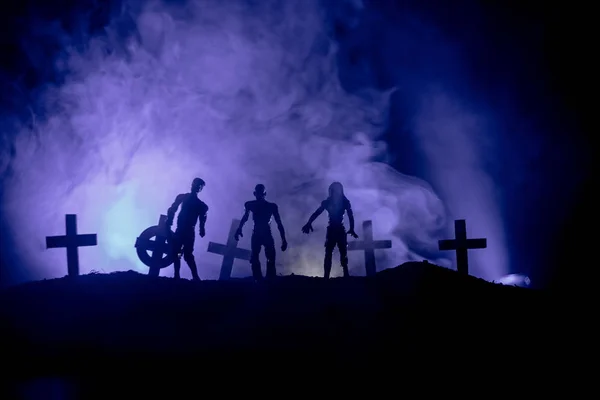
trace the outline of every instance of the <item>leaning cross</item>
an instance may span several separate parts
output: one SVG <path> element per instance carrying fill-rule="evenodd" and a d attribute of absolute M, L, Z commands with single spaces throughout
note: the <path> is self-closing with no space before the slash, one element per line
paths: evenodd
<path fill-rule="evenodd" d="M 168 236 L 171 231 L 166 225 L 167 215 L 160 215 L 158 225 L 152 226 L 144 230 L 136 240 L 135 246 L 138 257 L 142 262 L 150 268 L 149 273 L 150 276 L 159 276 L 160 269 L 168 267 L 173 262 L 173 258 L 171 246 L 167 244 Z M 147 252 L 152 252 L 151 257 Z M 149 240 L 154 237 L 154 240 Z"/>
<path fill-rule="evenodd" d="M 209 242 L 207 251 L 213 253 L 219 254 L 224 256 L 222 262 L 219 280 L 228 280 L 231 276 L 234 260 L 235 258 L 250 261 L 251 251 L 237 247 L 237 242 L 234 236 L 237 229 L 240 223 L 240 220 L 234 219 L 231 224 L 228 237 L 227 244 L 225 245 L 212 242 Z"/>
<path fill-rule="evenodd" d="M 67 248 L 67 254 L 68 276 L 75 276 L 79 275 L 79 270 L 78 247 L 89 246 L 97 246 L 97 234 L 77 234 L 77 223 L 75 214 L 66 214 L 66 235 L 62 236 L 52 236 L 46 237 L 46 248 Z"/>
<path fill-rule="evenodd" d="M 468 249 L 481 249 L 487 247 L 487 241 L 485 238 L 473 239 L 467 239 L 466 230 L 466 224 L 465 220 L 455 220 L 455 239 L 443 240 L 438 240 L 439 250 L 443 251 L 450 250 L 456 250 L 457 267 L 457 271 L 468 276 Z"/>
<path fill-rule="evenodd" d="M 392 247 L 392 244 L 390 240 L 373 241 L 373 234 L 372 221 L 368 220 L 363 222 L 363 229 L 364 241 L 353 241 L 348 243 L 348 251 L 357 250 L 364 250 L 364 254 L 366 273 L 367 276 L 372 276 L 376 274 L 375 249 L 387 249 Z"/>

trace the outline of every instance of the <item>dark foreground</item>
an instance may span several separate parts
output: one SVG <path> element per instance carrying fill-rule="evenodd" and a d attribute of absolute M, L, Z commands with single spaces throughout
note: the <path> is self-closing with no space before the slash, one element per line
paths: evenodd
<path fill-rule="evenodd" d="M 133 272 L 91 275 L 35 282 L 8 289 L 0 294 L 0 325 L 3 329 L 1 347 L 4 380 L 9 388 L 37 377 L 55 376 L 77 388 L 78 398 L 118 398 L 128 387 L 135 387 L 136 397 L 152 394 L 159 385 L 174 385 L 168 376 L 178 375 L 176 388 L 185 382 L 191 385 L 215 385 L 257 376 L 261 385 L 278 376 L 296 377 L 303 373 L 315 384 L 325 384 L 339 374 L 347 379 L 368 380 L 370 375 L 396 371 L 422 363 L 432 370 L 493 364 L 551 363 L 562 350 L 563 326 L 559 301 L 546 293 L 490 283 L 428 264 L 408 263 L 399 267 L 379 272 L 376 277 L 325 280 L 298 276 L 280 277 L 275 282 L 256 284 L 249 280 L 192 282 L 150 277 Z"/>

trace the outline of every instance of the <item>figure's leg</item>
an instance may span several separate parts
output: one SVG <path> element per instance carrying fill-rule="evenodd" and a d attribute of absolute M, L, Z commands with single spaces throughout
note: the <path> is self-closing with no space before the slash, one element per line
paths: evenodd
<path fill-rule="evenodd" d="M 186 234 L 183 249 L 183 256 L 190 269 L 192 274 L 193 280 L 198 281 L 200 280 L 198 273 L 194 255 L 193 255 L 195 236 L 193 231 Z"/>
<path fill-rule="evenodd" d="M 181 262 L 179 257 L 179 253 L 181 249 L 181 241 L 179 237 L 179 233 L 177 232 L 173 235 L 171 244 L 174 269 L 174 279 L 180 279 L 180 274 Z"/>
<path fill-rule="evenodd" d="M 327 234 L 325 244 L 324 270 L 324 278 L 329 280 L 332 264 L 332 257 L 333 251 L 335 247 L 335 241 L 332 234 L 332 230 L 328 227 Z"/>
<path fill-rule="evenodd" d="M 180 274 L 181 262 L 178 256 L 176 254 L 173 263 L 174 261 L 174 279 L 180 279 Z"/>
<path fill-rule="evenodd" d="M 257 234 L 253 233 L 251 240 L 251 257 L 250 261 L 253 277 L 256 280 L 261 280 L 263 276 L 262 275 L 261 266 L 260 262 L 259 257 L 261 246 L 260 238 Z"/>
<path fill-rule="evenodd" d="M 276 256 L 275 244 L 272 235 L 267 236 L 269 237 L 265 237 L 264 245 L 265 247 L 265 253 L 267 261 L 267 269 L 266 274 L 267 278 L 276 278 L 276 268 L 275 264 Z"/>
<path fill-rule="evenodd" d="M 340 256 L 340 260 L 341 266 L 343 270 L 343 277 L 349 277 L 348 264 L 347 241 L 346 231 L 341 231 L 338 238 L 337 243 L 338 248 Z"/>

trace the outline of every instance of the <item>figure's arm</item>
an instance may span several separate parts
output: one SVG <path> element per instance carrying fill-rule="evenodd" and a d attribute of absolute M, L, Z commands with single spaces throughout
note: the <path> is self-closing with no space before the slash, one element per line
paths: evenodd
<path fill-rule="evenodd" d="M 319 207 L 310 217 L 308 223 L 307 221 L 307 225 L 311 225 L 316 219 L 316 218 L 322 214 L 325 209 L 323 202 Z"/>
<path fill-rule="evenodd" d="M 203 211 L 199 214 L 199 233 L 201 237 L 204 237 L 205 233 L 205 226 L 207 219 L 208 206 L 204 206 L 204 207 Z"/>
<path fill-rule="evenodd" d="M 237 228 L 241 231 L 246 222 L 248 221 L 250 212 L 250 208 L 248 203 L 245 203 L 244 209 L 244 213 L 239 225 L 239 228 Z"/>
<path fill-rule="evenodd" d="M 354 228 L 355 224 L 353 212 L 350 201 L 348 199 L 346 206 L 346 211 L 348 216 L 349 222 L 349 227 L 350 231 L 354 231 Z"/>
<path fill-rule="evenodd" d="M 167 226 L 172 226 L 175 213 L 176 213 L 180 205 L 183 201 L 185 197 L 184 193 L 177 196 L 175 200 L 169 208 L 167 212 Z"/>
<path fill-rule="evenodd" d="M 279 231 L 281 238 L 282 242 L 286 242 L 285 232 L 280 216 L 277 205 L 274 205 L 274 208 L 273 215 Z"/>
<path fill-rule="evenodd" d="M 244 214 L 241 220 L 238 228 L 234 236 L 235 240 L 238 240 L 240 236 L 244 237 L 242 231 L 243 227 L 248 220 L 250 212 L 249 202 L 246 202 L 244 208 L 245 208 L 244 213 Z"/>
<path fill-rule="evenodd" d="M 310 217 L 308 222 L 302 228 L 302 232 L 307 234 L 313 231 L 312 224 L 316 219 L 325 209 L 325 202 L 322 202 L 320 206 Z"/>
<path fill-rule="evenodd" d="M 348 234 L 355 238 L 359 238 L 358 237 L 354 230 L 355 224 L 353 212 L 350 201 L 346 199 L 346 212 L 348 216 L 349 222 L 349 229 Z"/>

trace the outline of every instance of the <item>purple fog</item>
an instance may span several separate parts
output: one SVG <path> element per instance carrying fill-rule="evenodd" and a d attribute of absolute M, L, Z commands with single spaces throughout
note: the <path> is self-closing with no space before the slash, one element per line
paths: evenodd
<path fill-rule="evenodd" d="M 66 252 L 62 249 L 45 250 L 45 236 L 64 234 L 64 214 L 78 214 L 78 233 L 97 233 L 98 246 L 79 249 L 81 273 L 135 270 L 146 274 L 148 268 L 138 260 L 134 247 L 135 239 L 144 229 L 157 223 L 177 194 L 187 191 L 193 177 L 201 177 L 208 183 L 199 197 L 209 205 L 206 238 L 196 238 L 195 253 L 202 279 L 217 279 L 222 256 L 205 252 L 209 241 L 225 243 L 232 218 L 241 218 L 244 202 L 251 199 L 255 184 L 265 183 L 268 200 L 278 203 L 291 248 L 277 256 L 278 274 L 321 275 L 326 218 L 325 214 L 316 221 L 313 235 L 302 235 L 300 228 L 324 198 L 331 180 L 341 180 L 353 205 L 359 237 L 363 220 L 372 219 L 375 239 L 392 239 L 392 249 L 376 252 L 378 269 L 393 267 L 410 260 L 421 260 L 437 250 L 437 239 L 448 238 L 453 218 L 466 218 L 468 236 L 488 238 L 488 249 L 470 252 L 471 274 L 494 281 L 510 272 L 500 209 L 495 202 L 493 180 L 483 170 L 487 144 L 481 140 L 491 120 L 434 83 L 423 94 L 414 119 L 414 134 L 428 161 L 440 193 L 435 193 L 428 182 L 397 171 L 372 158 L 385 159 L 387 148 L 380 138 L 386 122 L 392 90 L 349 94 L 339 83 L 335 41 L 328 36 L 324 13 L 318 1 L 262 2 L 251 7 L 240 2 L 214 0 L 168 6 L 156 0 L 129 14 L 139 33 L 124 37 L 116 22 L 107 27 L 106 35 L 91 37 L 85 46 L 68 48 L 55 65 L 67 74 L 63 83 L 47 88 L 43 98 L 50 112 L 30 125 L 20 127 L 15 137 L 14 157 L 1 153 L 0 172 L 13 171 L 4 184 L 4 214 L 19 253 L 33 270 L 31 276 L 40 279 L 66 275 Z M 350 252 L 350 273 L 364 276 L 363 252 Z M 250 276 L 250 267 L 247 261 L 235 260 L 233 277 Z M 455 261 L 452 252 L 445 258 L 428 260 L 450 268 Z M 239 247 L 249 248 L 249 233 L 240 240 Z M 171 267 L 161 271 L 161 275 L 172 276 Z M 334 263 L 333 277 L 342 274 Z M 189 278 L 189 271 L 183 266 L 182 275 Z"/>

